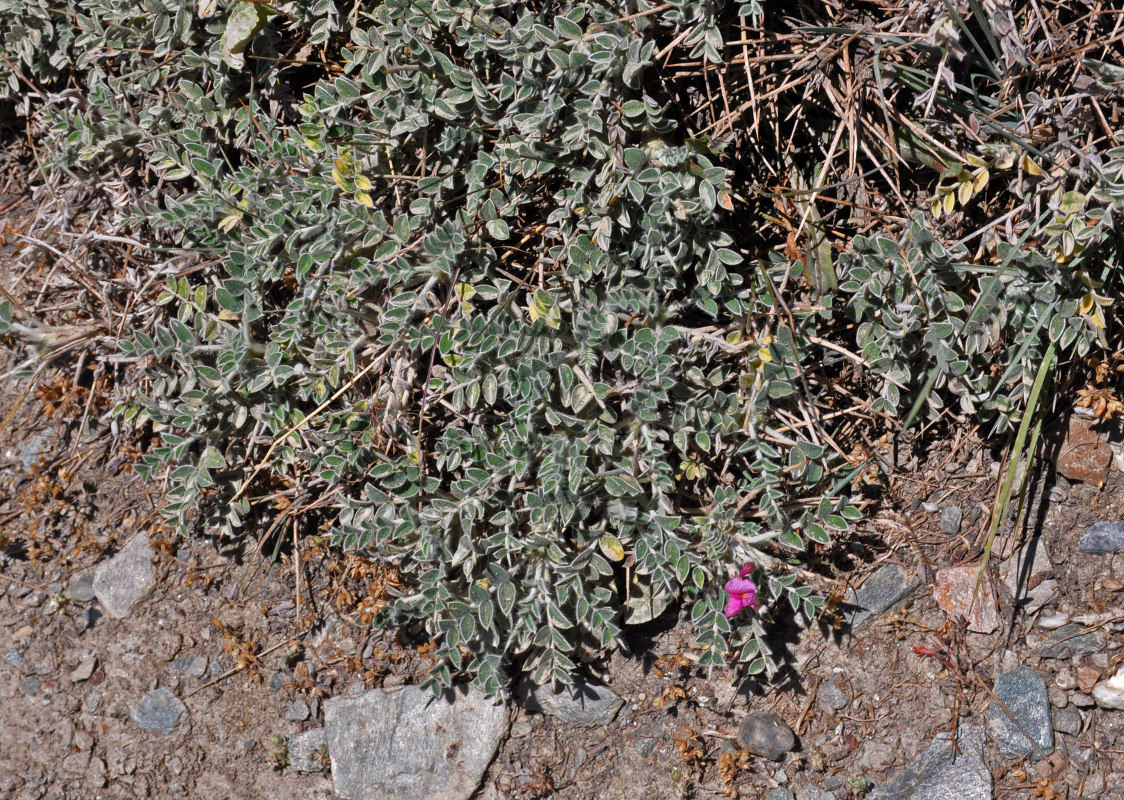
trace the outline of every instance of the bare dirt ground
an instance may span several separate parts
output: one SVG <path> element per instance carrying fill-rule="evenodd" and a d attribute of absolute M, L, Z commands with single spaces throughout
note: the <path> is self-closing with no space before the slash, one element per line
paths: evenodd
<path fill-rule="evenodd" d="M 291 768 L 286 739 L 321 725 L 324 697 L 421 680 L 430 666 L 426 639 L 374 631 L 365 625 L 380 576 L 377 568 L 311 540 L 283 547 L 274 563 L 261 543 L 179 539 L 159 524 L 160 486 L 141 486 L 128 467 L 148 442 L 121 432 L 108 412 L 113 369 L 103 352 L 111 324 L 88 320 L 97 293 L 70 278 L 61 257 L 25 238 L 46 201 L 9 188 L 0 198 L 0 285 L 52 328 L 56 343 L 67 325 L 78 330 L 74 347 L 46 350 L 13 335 L 0 342 L 0 756 L 0 797 L 24 800 L 103 797 L 309 798 L 334 796 L 330 776 Z M 979 563 L 999 473 L 990 453 L 966 434 L 936 444 L 874 493 L 882 498 L 859 533 L 822 554 L 814 572 L 836 611 L 808 626 L 792 618 L 777 620 L 775 646 L 785 668 L 772 682 L 741 681 L 733 671 L 707 672 L 696 667 L 689 624 L 672 616 L 632 633 L 629 651 L 615 654 L 599 677 L 627 702 L 607 728 L 575 728 L 549 716 L 521 712 L 476 796 L 483 798 L 626 798 L 763 797 L 771 789 L 788 786 L 797 798 L 856 797 L 894 777 L 942 731 L 964 723 L 986 724 L 991 683 L 999 672 L 1021 663 L 1034 667 L 1047 682 L 1055 713 L 1069 720 L 1050 760 L 1007 759 L 990 742 L 986 754 L 998 798 L 1124 798 L 1124 712 L 1099 709 L 1087 698 L 1093 683 L 1114 673 L 1120 654 L 1122 559 L 1077 555 L 1075 539 L 1092 522 L 1124 519 L 1124 474 L 1113 468 L 1103 489 L 1048 476 L 1033 519 L 1052 557 L 1058 591 L 1042 613 L 1012 616 L 1011 600 L 1000 591 L 1001 628 L 987 635 L 964 631 L 935 604 L 933 574 L 946 566 Z M 155 548 L 156 586 L 125 620 L 105 617 L 88 590 L 94 569 L 140 531 Z M 901 564 L 922 582 L 904 601 L 860 628 L 847 626 L 843 594 L 885 563 Z M 797 747 L 781 763 L 752 758 L 731 743 L 745 713 L 765 710 L 779 714 L 797 734 Z M 1086 620 L 1085 629 L 1102 637 L 1100 650 L 1067 658 L 1043 658 L 1041 618 L 1058 613 Z M 185 702 L 188 717 L 167 735 L 142 730 L 129 718 L 142 696 L 163 686 Z M 939 530 L 941 512 L 953 504 L 963 510 L 964 522 L 955 536 Z M 104 270 L 126 276 L 128 254 Z"/>

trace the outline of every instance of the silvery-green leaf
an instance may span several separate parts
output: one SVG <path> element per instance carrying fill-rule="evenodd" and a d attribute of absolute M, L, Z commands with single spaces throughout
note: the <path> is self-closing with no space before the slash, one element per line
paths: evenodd
<path fill-rule="evenodd" d="M 668 607 L 673 599 L 670 593 L 665 591 L 653 594 L 650 584 L 642 583 L 635 574 L 631 583 L 631 592 L 627 603 L 628 613 L 625 619 L 626 624 L 642 624 L 650 621 L 660 616 Z"/>
<path fill-rule="evenodd" d="M 227 20 L 226 26 L 220 41 L 220 45 L 224 62 L 236 69 L 243 69 L 245 62 L 244 51 L 269 15 L 268 7 L 263 4 L 250 2 L 236 2 Z"/>

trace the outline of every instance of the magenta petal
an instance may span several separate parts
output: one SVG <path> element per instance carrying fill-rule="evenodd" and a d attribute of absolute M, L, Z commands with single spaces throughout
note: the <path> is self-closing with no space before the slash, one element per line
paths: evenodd
<path fill-rule="evenodd" d="M 739 577 L 744 578 L 748 575 L 752 574 L 756 568 L 755 563 L 749 562 L 742 567 L 740 572 Z"/>
<path fill-rule="evenodd" d="M 726 583 L 724 588 L 727 593 L 734 595 L 755 594 L 756 587 L 754 582 L 744 578 L 733 578 Z"/>
<path fill-rule="evenodd" d="M 753 581 L 743 578 L 734 578 L 725 583 L 724 590 L 730 595 L 724 613 L 726 617 L 732 617 L 747 607 L 756 608 L 756 586 Z"/>
<path fill-rule="evenodd" d="M 731 595 L 728 599 L 724 613 L 727 618 L 731 618 L 740 612 L 747 605 L 743 597 L 738 595 Z"/>

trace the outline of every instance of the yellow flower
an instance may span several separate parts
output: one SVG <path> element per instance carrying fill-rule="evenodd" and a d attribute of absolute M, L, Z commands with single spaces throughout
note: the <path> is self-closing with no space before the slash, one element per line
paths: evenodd
<path fill-rule="evenodd" d="M 761 346 L 755 355 L 750 361 L 750 366 L 754 371 L 759 372 L 763 369 L 764 365 L 772 362 L 772 357 L 769 348 L 769 344 L 774 341 L 774 337 L 763 337 L 760 341 Z"/>
<path fill-rule="evenodd" d="M 1097 294 L 1095 291 L 1090 290 L 1080 300 L 1078 306 L 1078 311 L 1081 315 L 1086 317 L 1096 328 L 1102 329 L 1106 326 L 1102 308 L 1106 307 L 1112 304 L 1112 300 Z"/>

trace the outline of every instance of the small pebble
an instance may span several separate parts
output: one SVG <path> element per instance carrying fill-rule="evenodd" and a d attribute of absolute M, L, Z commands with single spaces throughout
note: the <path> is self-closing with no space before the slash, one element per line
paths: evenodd
<path fill-rule="evenodd" d="M 1067 615 L 1056 612 L 1051 614 L 1045 614 L 1040 616 L 1037 621 L 1037 625 L 1040 629 L 1051 631 L 1059 629 L 1069 623 L 1070 619 Z"/>
<path fill-rule="evenodd" d="M 753 713 L 746 716 L 739 725 L 736 740 L 738 746 L 754 755 L 776 761 L 781 760 L 795 745 L 795 737 L 792 731 L 782 718 L 773 713 Z"/>
<path fill-rule="evenodd" d="M 1095 653 L 1103 649 L 1103 640 L 1098 631 L 1088 631 L 1082 626 L 1075 623 L 1070 623 L 1052 631 L 1041 652 L 1041 658 L 1050 658 L 1067 659 L 1075 656 Z"/>
<path fill-rule="evenodd" d="M 1077 676 L 1078 686 L 1081 691 L 1087 694 L 1092 693 L 1094 688 L 1103 675 L 1102 670 L 1092 666 L 1082 666 L 1077 668 Z M 1104 654 L 1094 654 L 1094 658 L 1098 655 L 1106 655 Z M 1108 666 L 1106 662 L 1103 666 Z"/>
<path fill-rule="evenodd" d="M 86 681 L 92 676 L 97 664 L 97 656 L 89 656 L 81 661 L 71 672 L 69 676 L 72 683 L 76 683 Z"/>
<path fill-rule="evenodd" d="M 23 660 L 22 655 L 16 649 L 8 649 L 3 654 L 3 660 L 13 666 L 19 666 Z"/>
<path fill-rule="evenodd" d="M 156 575 L 152 560 L 154 554 L 145 533 L 139 533 L 130 538 L 116 555 L 100 564 L 96 569 L 92 588 L 102 608 L 109 617 L 119 620 L 128 617 L 134 607 L 156 585 Z"/>
<path fill-rule="evenodd" d="M 23 601 L 23 605 L 30 608 L 39 606 L 47 597 L 45 593 L 36 591 L 32 593 Z"/>
<path fill-rule="evenodd" d="M 764 800 L 794 800 L 794 795 L 789 789 L 782 787 L 777 787 L 767 791 L 764 796 Z"/>
<path fill-rule="evenodd" d="M 206 657 L 200 654 L 190 655 L 176 659 L 172 664 L 173 669 L 188 678 L 200 678 L 206 673 L 208 662 Z"/>
<path fill-rule="evenodd" d="M 818 694 L 818 700 L 830 710 L 838 711 L 846 707 L 850 701 L 849 694 L 834 684 L 829 682 L 820 687 Z"/>
<path fill-rule="evenodd" d="M 1124 709 L 1124 668 L 1122 668 L 1101 684 L 1096 685 L 1092 691 L 1096 704 L 1106 708 L 1115 709 Z"/>
<path fill-rule="evenodd" d="M 1071 704 L 1079 708 L 1088 708 L 1095 705 L 1094 699 L 1088 695 L 1080 692 L 1073 692 L 1070 696 L 1070 700 Z"/>
<path fill-rule="evenodd" d="M 26 679 L 19 684 L 19 689 L 26 694 L 32 695 L 37 694 L 41 686 L 41 680 L 35 677 L 31 677 Z"/>
<path fill-rule="evenodd" d="M 1082 534 L 1076 546 L 1078 552 L 1096 555 L 1112 553 L 1124 548 L 1124 522 L 1100 522 L 1093 525 Z"/>
<path fill-rule="evenodd" d="M 308 719 L 310 712 L 309 706 L 302 700 L 298 699 L 293 701 L 286 711 L 284 716 L 286 720 L 298 722 Z"/>
<path fill-rule="evenodd" d="M 1049 687 L 1048 692 L 1049 701 L 1052 706 L 1059 709 L 1064 708 L 1069 704 L 1069 697 L 1068 692 L 1057 685 Z"/>
<path fill-rule="evenodd" d="M 1083 723 L 1081 713 L 1077 708 L 1069 707 L 1056 709 L 1053 713 L 1053 730 L 1070 735 L 1078 735 L 1081 731 Z"/>
<path fill-rule="evenodd" d="M 1077 683 L 1076 678 L 1072 670 L 1067 666 L 1062 666 L 1055 675 L 1055 683 L 1058 688 L 1069 691 L 1077 687 Z"/>
<path fill-rule="evenodd" d="M 130 719 L 139 727 L 145 730 L 160 732 L 166 734 L 170 733 L 183 719 L 187 712 L 183 703 L 169 690 L 164 687 L 150 692 L 141 699 L 130 715 Z"/>
<path fill-rule="evenodd" d="M 958 534 L 962 523 L 963 513 L 960 506 L 952 505 L 945 508 L 941 516 L 939 527 L 942 532 L 950 536 L 954 536 Z"/>

